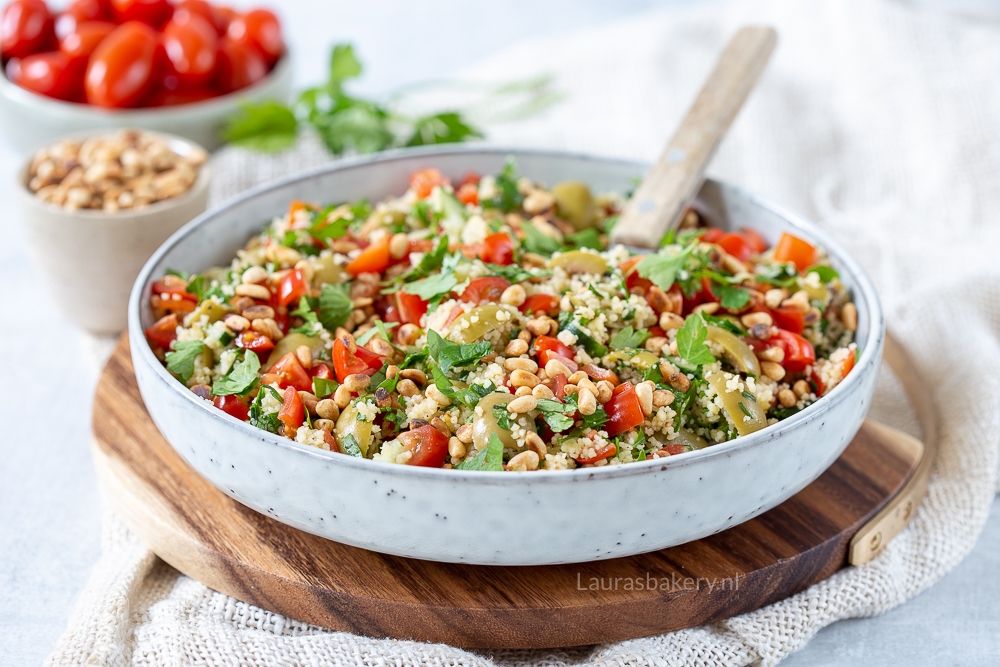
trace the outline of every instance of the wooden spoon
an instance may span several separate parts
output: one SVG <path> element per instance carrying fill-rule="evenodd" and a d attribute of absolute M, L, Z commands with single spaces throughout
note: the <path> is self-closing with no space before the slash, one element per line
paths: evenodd
<path fill-rule="evenodd" d="M 691 107 L 663 152 L 627 204 L 611 234 L 611 244 L 622 244 L 639 249 L 655 249 L 670 229 L 676 227 L 702 184 L 705 170 L 716 149 L 767 63 L 777 41 L 777 33 L 770 27 L 747 26 L 742 28 L 733 36 Z"/>

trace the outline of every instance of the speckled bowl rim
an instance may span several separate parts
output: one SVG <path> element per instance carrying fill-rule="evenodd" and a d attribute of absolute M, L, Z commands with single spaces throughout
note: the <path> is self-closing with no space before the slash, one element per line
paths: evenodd
<path fill-rule="evenodd" d="M 176 244 L 235 205 L 303 180 L 329 173 L 350 170 L 361 165 L 382 164 L 421 156 L 432 157 L 444 155 L 483 154 L 502 156 L 512 153 L 573 159 L 582 162 L 600 162 L 635 168 L 638 173 L 644 173 L 650 166 L 641 162 L 563 151 L 468 144 L 463 146 L 424 147 L 392 150 L 373 155 L 346 158 L 257 186 L 203 213 L 176 232 L 152 255 L 139 274 L 131 292 L 128 313 L 128 326 L 132 356 L 152 369 L 157 380 L 166 384 L 213 419 L 222 421 L 246 437 L 264 441 L 289 450 L 289 455 L 304 455 L 326 463 L 369 471 L 420 478 L 446 478 L 462 484 L 521 485 L 555 479 L 576 481 L 644 475 L 657 470 L 695 465 L 709 458 L 726 456 L 796 431 L 809 421 L 820 419 L 835 405 L 843 402 L 862 381 L 862 375 L 878 371 L 885 335 L 884 314 L 873 284 L 860 264 L 834 239 L 803 218 L 762 198 L 730 185 L 726 187 L 744 196 L 748 202 L 778 215 L 793 228 L 801 229 L 821 244 L 832 258 L 852 276 L 856 300 L 859 295 L 866 301 L 869 328 L 867 341 L 853 372 L 828 394 L 795 415 L 754 433 L 702 449 L 668 457 L 620 465 L 557 471 L 541 470 L 526 474 L 511 474 L 505 471 L 467 471 L 409 466 L 358 458 L 307 446 L 254 427 L 214 408 L 182 386 L 153 354 L 142 333 L 141 314 L 143 296 L 154 268 Z"/>

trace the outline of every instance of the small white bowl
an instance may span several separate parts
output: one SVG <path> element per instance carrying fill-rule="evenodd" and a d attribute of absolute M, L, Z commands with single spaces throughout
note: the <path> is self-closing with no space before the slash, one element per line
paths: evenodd
<path fill-rule="evenodd" d="M 9 143 L 22 154 L 38 146 L 51 143 L 68 134 L 84 130 L 132 128 L 162 132 L 187 138 L 211 151 L 223 143 L 219 134 L 224 122 L 236 112 L 242 103 L 271 99 L 283 101 L 290 95 L 292 75 L 291 58 L 286 52 L 267 76 L 248 88 L 204 101 L 168 107 L 125 109 L 118 110 L 56 100 L 19 87 L 0 73 L 0 126 Z"/>
<path fill-rule="evenodd" d="M 114 334 L 125 329 L 129 295 L 132 285 L 145 262 L 167 238 L 185 224 L 204 212 L 207 206 L 210 166 L 203 163 L 192 187 L 180 196 L 160 201 L 143 208 L 109 213 L 97 210 L 71 210 L 40 200 L 27 187 L 31 158 L 18 172 L 15 190 L 33 263 L 56 303 L 72 321 L 89 332 L 97 334 Z M 203 148 L 179 136 L 153 132 L 146 132 L 164 140 L 174 152 L 182 156 Z M 77 140 L 113 133 L 97 131 L 60 137 Z"/>

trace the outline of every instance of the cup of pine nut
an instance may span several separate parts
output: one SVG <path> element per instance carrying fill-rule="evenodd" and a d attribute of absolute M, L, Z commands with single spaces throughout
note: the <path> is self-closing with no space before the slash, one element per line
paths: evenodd
<path fill-rule="evenodd" d="M 15 188 L 33 265 L 64 314 L 83 329 L 95 334 L 114 334 L 125 329 L 127 304 L 132 284 L 147 259 L 171 234 L 206 210 L 210 172 L 205 148 L 175 135 L 136 130 L 106 131 L 72 135 L 34 152 L 20 171 Z"/>

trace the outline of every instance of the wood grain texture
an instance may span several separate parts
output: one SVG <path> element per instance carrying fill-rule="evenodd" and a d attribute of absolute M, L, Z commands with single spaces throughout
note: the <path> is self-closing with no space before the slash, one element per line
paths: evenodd
<path fill-rule="evenodd" d="M 776 31 L 768 27 L 749 26 L 741 29 L 731 39 L 712 72 L 665 149 L 627 204 L 612 232 L 612 243 L 620 243 L 634 247 L 655 249 L 671 227 L 678 222 L 703 182 L 705 169 L 767 63 L 777 41 Z"/>
<path fill-rule="evenodd" d="M 285 526 L 232 500 L 194 472 L 159 434 L 144 408 L 135 380 L 125 337 L 103 373 L 94 401 L 94 461 L 108 500 L 132 530 L 169 564 L 216 590 L 282 614 L 333 629 L 379 637 L 424 640 L 478 648 L 536 648 L 593 644 L 647 636 L 727 618 L 775 602 L 827 577 L 845 565 L 848 544 L 855 530 L 901 488 L 914 466 L 913 453 L 866 424 L 838 461 L 810 486 L 780 506 L 744 524 L 702 540 L 658 552 L 607 561 L 542 567 L 499 567 L 444 564 L 388 556 L 335 543 Z"/>

